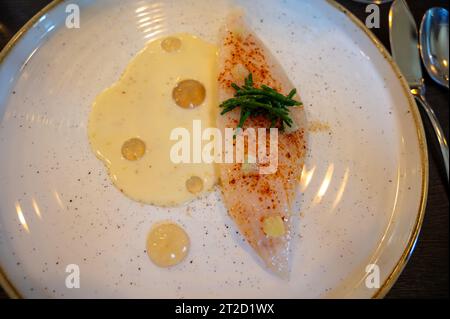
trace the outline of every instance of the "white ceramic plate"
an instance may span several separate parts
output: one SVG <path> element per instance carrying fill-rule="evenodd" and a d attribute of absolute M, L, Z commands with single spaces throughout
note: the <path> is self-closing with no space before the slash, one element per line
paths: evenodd
<path fill-rule="evenodd" d="M 330 131 L 311 133 L 302 189 L 302 209 L 295 215 L 296 233 L 293 241 L 291 278 L 288 283 L 268 273 L 236 231 L 217 192 L 182 207 L 169 209 L 141 205 L 127 198 L 111 185 L 103 165 L 93 154 L 87 140 L 86 124 L 91 103 L 97 94 L 116 81 L 131 58 L 151 39 L 176 32 L 189 32 L 211 42 L 217 41 L 218 29 L 232 5 L 227 0 L 163 1 L 128 0 L 94 1 L 78 0 L 81 10 L 81 29 L 65 28 L 65 3 L 55 3 L 25 28 L 26 32 L 3 52 L 0 68 L 0 179 L 2 187 L 0 195 L 0 254 L 3 284 L 13 296 L 34 297 L 127 297 L 147 298 L 248 297 L 256 298 L 371 297 L 384 295 L 400 273 L 414 245 L 422 219 L 427 190 L 428 167 L 422 127 L 416 108 L 398 71 L 385 51 L 367 30 L 352 17 L 332 2 L 312 0 L 296 1 L 237 1 L 246 11 L 252 28 L 273 52 L 301 92 L 309 121 L 329 124 Z M 183 225 L 191 237 L 192 245 L 187 261 L 171 269 L 160 269 L 152 264 L 144 251 L 147 233 L 153 223 L 162 219 L 175 221 Z M 68 289 L 65 284 L 69 263 L 80 267 L 81 285 L 80 289 Z M 367 264 L 376 264 L 380 271 L 380 288 L 366 287 Z"/>

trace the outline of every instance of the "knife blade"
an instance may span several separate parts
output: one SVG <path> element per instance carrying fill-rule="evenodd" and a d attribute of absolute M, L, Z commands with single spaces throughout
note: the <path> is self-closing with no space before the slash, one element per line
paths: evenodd
<path fill-rule="evenodd" d="M 405 0 L 397 0 L 392 4 L 389 15 L 390 40 L 392 55 L 397 64 L 400 68 L 407 81 L 412 89 L 420 87 L 423 83 L 419 46 L 418 33 L 416 22 Z"/>

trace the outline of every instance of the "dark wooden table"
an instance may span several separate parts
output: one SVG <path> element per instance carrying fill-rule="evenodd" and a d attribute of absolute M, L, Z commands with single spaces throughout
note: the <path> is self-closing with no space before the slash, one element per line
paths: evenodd
<path fill-rule="evenodd" d="M 430 157 L 430 180 L 427 210 L 421 234 L 415 250 L 406 268 L 395 285 L 387 296 L 389 298 L 449 298 L 449 189 L 443 174 L 438 150 L 432 133 L 430 125 L 426 119 L 424 123 L 428 134 Z M 1 49 L 17 30 L 38 11 L 51 1 L 49 0 L 0 0 L 0 47 Z M 449 133 L 449 92 L 436 84 L 427 76 L 426 80 L 428 89 L 427 97 L 441 121 L 447 137 Z M 448 2 L 444 0 L 408 0 L 410 7 L 418 23 L 427 9 L 436 6 L 449 8 Z M 389 49 L 388 20 L 389 5 L 381 5 L 381 14 L 382 24 L 380 28 L 372 30 Z M 337 0 L 364 21 L 367 15 L 365 11 L 366 5 L 347 0 Z M 0 289 L 0 298 L 7 298 L 6 294 Z"/>

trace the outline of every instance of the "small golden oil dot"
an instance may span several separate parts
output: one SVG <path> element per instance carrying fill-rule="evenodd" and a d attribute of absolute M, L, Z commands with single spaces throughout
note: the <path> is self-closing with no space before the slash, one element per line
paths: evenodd
<path fill-rule="evenodd" d="M 178 83 L 178 84 L 173 90 L 172 95 L 173 99 L 177 105 L 183 108 L 194 108 L 200 105 L 204 102 L 206 94 L 205 87 L 200 82 L 195 80 L 190 79 L 188 80 L 184 80 Z"/>
<path fill-rule="evenodd" d="M 153 263 L 160 267 L 170 267 L 178 264 L 182 262 L 188 254 L 190 243 L 189 237 L 183 228 L 174 223 L 168 222 L 152 227 L 147 239 L 147 253 Z"/>
<path fill-rule="evenodd" d="M 139 159 L 144 155 L 146 150 L 146 146 L 144 142 L 141 139 L 137 138 L 132 138 L 128 140 L 123 143 L 121 151 L 124 158 L 131 161 L 135 161 Z"/>
<path fill-rule="evenodd" d="M 283 219 L 279 215 L 277 216 L 270 216 L 265 218 L 263 222 L 263 230 L 266 235 L 270 237 L 274 237 L 275 238 L 283 236 L 285 233 L 285 228 Z"/>
<path fill-rule="evenodd" d="M 163 50 L 169 53 L 177 51 L 181 48 L 182 43 L 181 40 L 175 37 L 168 37 L 161 42 L 161 46 Z"/>
<path fill-rule="evenodd" d="M 203 189 L 203 181 L 200 177 L 196 176 L 191 176 L 186 182 L 186 187 L 189 192 L 193 194 L 197 194 L 201 192 Z"/>

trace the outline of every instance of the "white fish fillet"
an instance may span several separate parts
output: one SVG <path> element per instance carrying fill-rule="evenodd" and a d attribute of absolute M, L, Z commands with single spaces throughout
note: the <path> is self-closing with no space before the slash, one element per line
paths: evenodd
<path fill-rule="evenodd" d="M 220 164 L 220 176 L 224 201 L 230 215 L 242 234 L 271 271 L 284 278 L 288 278 L 289 272 L 289 245 L 291 238 L 291 221 L 292 207 L 298 183 L 301 175 L 306 147 L 305 140 L 305 117 L 303 107 L 291 108 L 290 116 L 294 121 L 297 129 L 293 131 L 279 132 L 278 145 L 278 168 L 276 172 L 269 175 L 251 174 L 242 170 L 242 164 Z M 236 12 L 230 16 L 222 34 L 219 56 L 219 98 L 221 102 L 234 96 L 235 91 L 230 86 L 232 82 L 241 86 L 247 74 L 251 71 L 256 87 L 264 84 L 274 88 L 282 94 L 288 94 L 294 87 L 282 68 L 259 39 L 253 34 L 244 21 L 243 14 Z M 268 237 L 263 230 L 263 221 L 269 216 L 282 216 L 286 233 L 280 237 Z M 224 115 L 219 115 L 217 122 L 219 129 L 236 128 L 240 115 L 239 108 Z M 244 128 L 270 127 L 270 123 L 267 119 L 260 117 L 247 120 Z"/>

